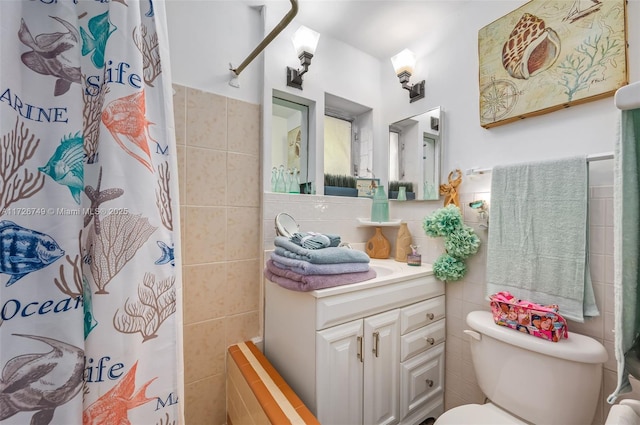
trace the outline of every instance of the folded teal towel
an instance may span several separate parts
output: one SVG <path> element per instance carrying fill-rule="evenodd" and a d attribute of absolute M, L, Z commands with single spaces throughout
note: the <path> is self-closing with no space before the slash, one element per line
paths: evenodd
<path fill-rule="evenodd" d="M 595 316 L 599 315 L 590 278 L 588 263 L 588 220 L 588 172 L 586 156 L 567 159 L 494 167 L 492 174 L 491 191 L 491 206 L 487 256 L 487 295 L 507 290 L 518 298 L 532 301 L 541 304 L 558 304 L 562 316 L 582 323 L 585 316 Z"/>
<path fill-rule="evenodd" d="M 291 236 L 290 240 L 301 247 L 309 249 L 319 249 L 329 247 L 335 247 L 339 246 L 341 239 L 339 235 L 324 234 L 313 232 L 306 232 L 302 233 L 295 233 Z"/>
<path fill-rule="evenodd" d="M 290 270 L 303 275 L 331 275 L 347 273 L 364 272 L 369 270 L 369 264 L 364 262 L 356 263 L 321 264 L 315 264 L 304 260 L 300 260 L 281 256 L 273 252 L 271 254 L 271 258 L 276 266 L 282 269 Z"/>
<path fill-rule="evenodd" d="M 357 250 L 339 247 L 331 247 L 315 250 L 310 250 L 299 246 L 292 242 L 288 238 L 281 236 L 276 236 L 274 240 L 275 250 L 276 254 L 286 257 L 302 260 L 317 264 L 354 263 L 362 262 L 367 263 L 371 260 L 366 253 Z"/>

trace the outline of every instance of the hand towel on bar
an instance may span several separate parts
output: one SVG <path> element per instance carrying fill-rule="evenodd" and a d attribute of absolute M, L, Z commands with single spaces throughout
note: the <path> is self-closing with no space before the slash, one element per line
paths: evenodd
<path fill-rule="evenodd" d="M 363 262 L 368 263 L 370 260 L 369 256 L 364 252 L 353 249 L 337 247 L 331 247 L 315 250 L 311 250 L 301 247 L 290 241 L 286 237 L 280 236 L 276 236 L 274 240 L 275 249 L 274 250 L 277 254 L 285 257 L 303 260 L 316 264 L 348 263 L 355 262 Z"/>
<path fill-rule="evenodd" d="M 375 270 L 371 269 L 365 272 L 349 273 L 338 275 L 300 275 L 292 271 L 280 269 L 274 265 L 272 260 L 268 260 L 264 272 L 265 277 L 271 281 L 285 288 L 300 291 L 310 291 L 318 289 L 322 289 L 349 284 L 357 283 L 372 279 L 377 276 Z"/>
<path fill-rule="evenodd" d="M 315 264 L 307 261 L 284 257 L 272 252 L 271 255 L 274 265 L 282 269 L 290 270 L 303 275 L 332 275 L 345 273 L 364 272 L 369 270 L 369 264 L 364 262 L 360 263 L 348 263 L 326 264 Z"/>
<path fill-rule="evenodd" d="M 299 233 L 295 233 L 291 236 L 290 240 L 294 243 L 302 247 L 309 249 L 319 249 L 329 247 L 337 247 L 340 245 L 341 239 L 339 235 L 325 234 L 314 232 L 301 232 Z"/>
<path fill-rule="evenodd" d="M 541 304 L 557 304 L 562 315 L 566 318 L 580 322 L 587 316 L 599 316 L 591 282 L 588 264 L 588 172 L 586 156 L 565 159 L 494 167 L 492 172 L 490 221 L 487 254 L 487 295 L 502 291 L 508 291 L 518 298 L 532 301 Z"/>
<path fill-rule="evenodd" d="M 640 297 L 638 293 L 640 289 L 640 234 L 637 226 L 640 221 L 640 109 L 622 110 L 619 132 L 615 145 L 614 160 L 614 297 L 615 301 L 614 314 L 614 327 L 615 333 L 614 350 L 617 363 L 617 387 L 607 400 L 610 403 L 614 403 L 618 395 L 632 391 L 629 374 L 640 380 Z"/>

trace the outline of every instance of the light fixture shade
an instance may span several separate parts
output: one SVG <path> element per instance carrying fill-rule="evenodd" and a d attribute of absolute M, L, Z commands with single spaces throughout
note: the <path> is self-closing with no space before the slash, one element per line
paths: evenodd
<path fill-rule="evenodd" d="M 320 35 L 320 34 L 304 26 L 300 26 L 300 27 L 294 34 L 292 38 L 293 44 L 297 54 L 299 57 L 304 51 L 314 56 Z"/>
<path fill-rule="evenodd" d="M 414 53 L 407 49 L 405 49 L 399 53 L 391 58 L 392 64 L 394 68 L 396 75 L 398 75 L 405 71 L 410 72 L 408 73 L 413 74 L 415 66 L 416 61 L 416 57 Z"/>

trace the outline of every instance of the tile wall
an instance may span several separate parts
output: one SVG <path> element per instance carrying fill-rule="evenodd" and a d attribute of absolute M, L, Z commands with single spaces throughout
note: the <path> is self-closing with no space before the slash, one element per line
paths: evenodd
<path fill-rule="evenodd" d="M 230 345 L 260 335 L 261 284 L 260 215 L 261 190 L 260 173 L 260 106 L 180 86 L 175 84 L 174 111 L 178 149 L 183 267 L 185 395 L 184 402 L 186 425 L 218 425 L 226 423 L 225 362 L 226 348 Z"/>
<path fill-rule="evenodd" d="M 601 394 L 593 424 L 603 424 L 610 408 L 605 399 L 615 389 L 617 380 L 615 355 L 613 349 L 614 336 L 613 331 L 614 294 L 613 287 L 613 187 L 590 187 L 589 216 L 590 251 L 589 256 L 591 274 L 598 307 L 601 315 L 584 323 L 568 322 L 569 330 L 593 337 L 604 345 L 609 355 L 609 361 L 605 364 Z M 447 309 L 447 335 L 445 408 L 449 409 L 462 404 L 483 403 L 484 397 L 477 385 L 471 361 L 468 337 L 462 333 L 466 326 L 465 317 L 468 312 L 480 309 L 490 310 L 484 296 L 484 285 L 486 270 L 486 251 L 487 231 L 479 228 L 478 215 L 466 206 L 464 213 L 466 223 L 475 228 L 482 241 L 480 252 L 468 261 L 469 272 L 462 281 L 446 283 Z M 490 201 L 490 193 L 466 193 L 461 195 L 461 205 L 468 205 L 470 201 L 482 199 Z M 633 381 L 635 391 L 620 398 L 639 398 L 638 385 Z"/>
<path fill-rule="evenodd" d="M 339 234 L 343 242 L 354 244 L 360 244 L 364 243 L 373 236 L 373 228 L 360 224 L 358 217 L 368 221 L 371 216 L 371 210 L 372 200 L 368 198 L 360 198 L 333 196 L 301 195 L 294 195 L 275 193 L 265 193 L 263 211 L 263 246 L 265 250 L 272 250 L 275 233 L 274 220 L 278 213 L 287 213 L 294 217 L 299 226 L 301 231 L 310 231 Z M 425 216 L 441 206 L 441 202 L 404 202 L 389 200 L 390 219 L 400 219 L 407 223 L 408 228 L 412 235 L 414 243 L 418 245 L 423 257 L 423 262 L 429 262 L 437 258 L 439 248 L 437 243 L 432 239 L 427 237 L 422 229 L 422 221 Z M 393 258 L 398 227 L 385 227 L 382 232 L 391 244 Z"/>

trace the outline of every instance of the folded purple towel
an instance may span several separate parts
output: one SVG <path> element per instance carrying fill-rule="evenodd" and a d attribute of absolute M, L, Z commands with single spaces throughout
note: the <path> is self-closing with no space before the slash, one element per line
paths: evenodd
<path fill-rule="evenodd" d="M 372 269 L 365 272 L 347 273 L 339 275 L 301 275 L 291 271 L 280 269 L 274 265 L 272 260 L 268 260 L 264 272 L 265 277 L 271 281 L 287 289 L 299 291 L 309 291 L 356 283 L 372 279 L 376 277 L 376 272 Z"/>
<path fill-rule="evenodd" d="M 346 263 L 324 264 L 317 264 L 308 262 L 308 261 L 285 257 L 272 252 L 271 257 L 275 265 L 281 269 L 290 270 L 303 275 L 333 275 L 347 273 L 364 272 L 369 270 L 369 263 Z"/>

